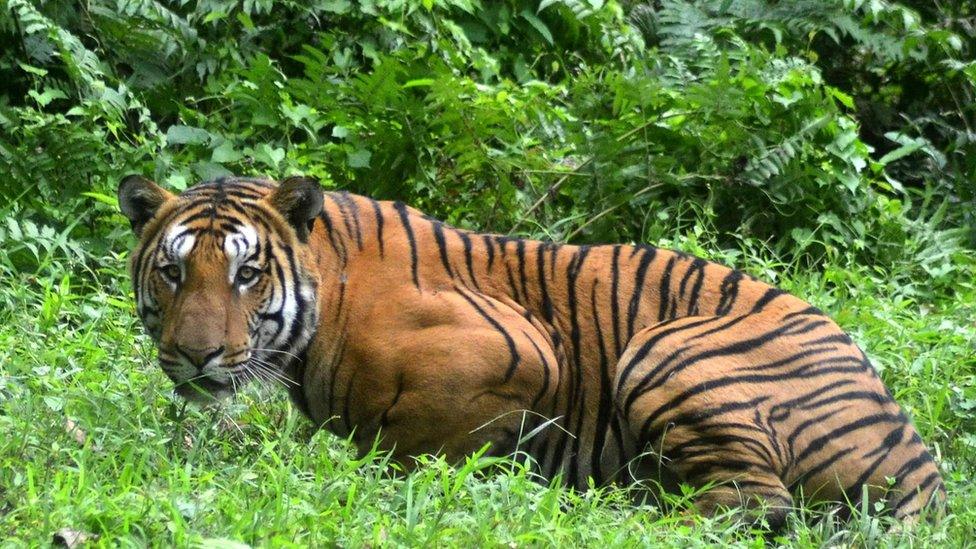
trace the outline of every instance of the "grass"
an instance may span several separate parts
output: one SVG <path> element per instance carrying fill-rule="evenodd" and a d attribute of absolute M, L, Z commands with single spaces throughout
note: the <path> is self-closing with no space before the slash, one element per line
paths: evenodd
<path fill-rule="evenodd" d="M 724 545 L 759 547 L 767 543 L 765 532 L 735 525 L 729 518 L 693 518 L 633 502 L 633 491 L 615 488 L 575 492 L 537 482 L 516 462 L 473 458 L 454 466 L 432 457 L 414 475 L 395 475 L 378 452 L 356 462 L 346 441 L 312 429 L 288 403 L 282 391 L 254 388 L 215 411 L 187 407 L 171 395 L 170 384 L 155 364 L 153 347 L 134 319 L 120 256 L 88 260 L 103 270 L 92 273 L 65 259 L 34 270 L 13 269 L 8 257 L 0 273 L 0 539 L 3 546 L 35 546 L 49 542 L 58 529 L 69 528 L 97 535 L 97 545 L 175 544 L 180 546 L 291 545 L 616 546 L 646 545 L 682 547 Z M 948 484 L 951 506 L 946 520 L 898 534 L 885 534 L 889 524 L 864 514 L 847 523 L 794 517 L 785 532 L 767 541 L 777 545 L 960 546 L 976 544 L 976 357 L 976 303 L 971 254 L 961 252 L 946 291 L 932 291 L 914 264 L 870 268 L 851 261 L 834 261 L 815 273 L 768 259 L 767 254 L 747 252 L 745 256 L 722 255 L 818 305 L 834 316 L 862 344 L 939 459 Z M 701 253 L 691 240 L 672 244 Z"/>

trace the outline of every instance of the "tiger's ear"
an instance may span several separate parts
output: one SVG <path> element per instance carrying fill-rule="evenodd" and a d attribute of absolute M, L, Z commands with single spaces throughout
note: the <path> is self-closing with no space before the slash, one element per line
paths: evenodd
<path fill-rule="evenodd" d="M 163 204 L 174 198 L 173 194 L 160 187 L 155 183 L 139 175 L 134 174 L 125 177 L 120 183 L 118 189 L 118 199 L 120 210 L 129 220 L 133 230 L 137 236 L 141 234 L 143 228 L 153 217 Z"/>
<path fill-rule="evenodd" d="M 294 176 L 284 179 L 274 191 L 266 198 L 273 208 L 279 211 L 294 228 L 298 237 L 301 242 L 306 242 L 313 225 L 315 218 L 323 211 L 323 192 L 318 180 L 310 177 Z"/>

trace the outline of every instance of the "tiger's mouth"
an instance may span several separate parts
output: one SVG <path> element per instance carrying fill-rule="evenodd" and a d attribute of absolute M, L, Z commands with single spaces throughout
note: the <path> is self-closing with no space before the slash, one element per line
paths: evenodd
<path fill-rule="evenodd" d="M 180 396 L 189 401 L 205 403 L 214 401 L 231 396 L 236 392 L 236 385 L 230 382 L 221 382 L 207 376 L 200 376 L 189 380 L 181 382 L 177 382 L 174 388 L 175 392 Z"/>

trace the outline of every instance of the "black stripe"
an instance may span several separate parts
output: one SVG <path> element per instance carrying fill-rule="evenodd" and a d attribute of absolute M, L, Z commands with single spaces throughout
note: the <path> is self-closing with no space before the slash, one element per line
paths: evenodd
<path fill-rule="evenodd" d="M 699 455 L 715 455 L 726 449 L 728 445 L 735 443 L 740 445 L 751 451 L 754 456 L 762 460 L 764 464 L 772 468 L 775 462 L 775 458 L 769 448 L 763 445 L 761 441 L 754 437 L 725 433 L 715 435 L 699 435 L 683 443 L 665 448 L 668 457 L 675 460 L 686 459 Z M 741 454 L 736 450 L 729 449 L 730 453 Z M 692 452 L 696 448 L 700 449 L 696 452 Z"/>
<path fill-rule="evenodd" d="M 542 243 L 535 249 L 536 259 L 536 265 L 539 291 L 541 296 L 542 303 L 541 305 L 543 318 L 548 322 L 552 322 L 554 313 L 552 300 L 549 294 L 547 280 L 544 267 L 545 253 L 549 245 L 548 243 Z"/>
<path fill-rule="evenodd" d="M 670 419 L 668 423 L 693 427 L 697 429 L 705 429 L 714 426 L 714 422 L 707 425 L 701 425 L 704 423 L 722 415 L 737 411 L 754 409 L 769 400 L 771 397 L 767 395 L 759 396 L 747 401 L 737 402 L 729 402 L 708 408 L 690 411 L 679 414 Z M 759 428 L 739 423 L 734 423 L 735 428 L 760 430 Z"/>
<path fill-rule="evenodd" d="M 666 337 L 684 330 L 692 329 L 701 325 L 716 321 L 720 317 L 709 317 L 660 331 L 643 343 L 638 350 L 624 367 L 618 375 L 618 383 L 616 389 L 618 394 L 622 391 L 625 383 L 633 371 L 648 355 L 655 345 Z M 685 319 L 676 319 L 655 327 L 656 331 L 669 323 L 674 323 Z"/>
<path fill-rule="evenodd" d="M 518 366 L 520 359 L 514 340 L 504 326 L 491 316 L 474 301 L 468 294 L 468 292 L 455 285 L 455 289 L 476 311 L 483 318 L 497 331 L 503 336 L 510 353 L 510 362 L 503 378 L 503 382 L 508 382 L 514 374 Z"/>
<path fill-rule="evenodd" d="M 480 285 L 474 273 L 473 262 L 472 243 L 469 235 L 464 231 L 456 231 L 456 233 L 460 238 L 462 240 L 466 267 L 470 280 L 476 289 L 480 290 Z"/>
<path fill-rule="evenodd" d="M 797 457 L 797 461 L 801 462 L 808 457 L 817 451 L 822 450 L 829 441 L 833 441 L 840 440 L 842 436 L 857 430 L 886 422 L 901 422 L 902 420 L 897 414 L 881 413 L 864 417 L 831 430 L 831 431 L 812 440 L 807 446 Z"/>
<path fill-rule="evenodd" d="M 795 336 L 810 332 L 816 329 L 830 324 L 830 320 L 816 320 L 807 323 L 806 325 L 797 327 L 796 328 L 782 334 L 786 336 Z"/>
<path fill-rule="evenodd" d="M 351 415 L 351 407 L 352 393 L 356 379 L 361 370 L 359 369 L 353 368 L 350 374 L 349 379 L 346 385 L 346 390 L 343 397 L 343 411 L 341 415 L 346 427 L 346 432 L 349 433 L 353 432 L 355 423 Z M 357 438 L 364 433 L 361 430 L 356 432 Z"/>
<path fill-rule="evenodd" d="M 803 347 L 829 343 L 835 343 L 848 345 L 852 344 L 852 341 L 848 335 L 843 333 L 842 333 L 832 335 L 823 337 L 817 339 L 804 342 L 800 344 Z"/>
<path fill-rule="evenodd" d="M 767 289 L 763 296 L 755 303 L 750 313 L 757 313 L 761 311 L 771 302 L 778 297 L 785 294 L 783 291 L 772 287 Z"/>
<path fill-rule="evenodd" d="M 659 292 L 659 305 L 658 322 L 666 320 L 669 307 L 670 293 L 670 285 L 671 275 L 677 262 L 677 256 L 672 256 L 668 261 L 661 277 Z"/>
<path fill-rule="evenodd" d="M 280 248 L 285 253 L 287 264 L 289 267 L 292 282 L 297 314 L 295 320 L 289 328 L 287 341 L 296 341 L 299 331 L 304 329 L 304 323 L 300 321 L 305 315 L 306 303 L 300 292 L 299 284 L 302 279 L 298 269 L 298 263 L 291 247 L 285 246 Z"/>
<path fill-rule="evenodd" d="M 640 305 L 641 297 L 644 287 L 644 283 L 647 271 L 657 252 L 655 248 L 645 246 L 641 246 L 634 249 L 631 254 L 632 257 L 639 249 L 642 253 L 638 266 L 635 272 L 634 284 L 628 309 L 628 324 L 627 338 L 630 339 L 634 334 L 634 327 Z"/>
<path fill-rule="evenodd" d="M 594 440 L 591 450 L 591 471 L 595 479 L 603 479 L 601 457 L 611 419 L 611 413 L 613 408 L 611 383 L 609 371 L 609 363 L 598 311 L 596 292 L 599 280 L 595 279 L 591 289 L 591 306 L 597 344 L 599 351 L 600 385 L 598 391 L 599 399 L 598 410 L 595 428 Z"/>
<path fill-rule="evenodd" d="M 688 340 L 690 342 L 706 338 L 711 335 L 728 329 L 746 320 L 754 317 L 748 314 L 736 316 L 730 320 L 718 326 L 711 328 L 692 337 Z M 712 317 L 715 318 L 723 318 L 721 317 Z"/>
<path fill-rule="evenodd" d="M 327 196 L 333 198 L 338 206 L 342 215 L 343 221 L 348 234 L 355 237 L 358 249 L 362 250 L 363 246 L 358 207 L 353 199 L 350 198 L 349 194 L 345 192 L 339 193 L 327 193 Z"/>
<path fill-rule="evenodd" d="M 784 320 L 792 318 L 798 316 L 810 315 L 823 316 L 823 312 L 819 309 L 810 305 L 809 307 L 799 311 L 795 311 L 784 316 Z"/>
<path fill-rule="evenodd" d="M 307 351 L 304 350 L 299 354 L 297 359 L 290 362 L 286 371 L 286 375 L 294 382 L 287 385 L 290 399 L 303 415 L 307 418 L 311 419 L 311 415 L 308 400 L 303 387 L 305 368 L 307 357 Z"/>
<path fill-rule="evenodd" d="M 581 356 L 581 331 L 578 316 L 577 281 L 585 261 L 590 251 L 589 246 L 581 246 L 575 250 L 573 258 L 567 267 L 567 293 L 571 327 L 570 334 L 570 341 L 573 351 L 573 367 L 574 379 L 573 396 L 569 403 L 570 413 L 577 412 L 578 421 L 574 431 L 575 437 L 572 444 L 571 465 L 568 480 L 569 486 L 576 486 L 579 474 L 577 463 L 581 441 L 580 427 L 584 417 L 584 403 L 585 391 L 582 374 L 583 366 Z"/>
<path fill-rule="evenodd" d="M 517 284 L 509 262 L 506 257 L 505 262 L 505 266 L 508 284 L 511 290 L 511 295 L 515 301 L 524 304 L 526 303 L 520 295 L 519 288 Z M 503 253 L 505 249 L 503 246 Z"/>
<path fill-rule="evenodd" d="M 523 331 L 523 334 L 537 352 L 544 375 L 542 386 L 532 401 L 531 409 L 535 410 L 540 401 L 545 395 L 548 390 L 550 383 L 551 367 L 542 350 L 531 337 L 527 333 Z"/>
<path fill-rule="evenodd" d="M 556 268 L 558 256 L 562 248 L 562 245 L 555 243 L 550 243 L 550 264 L 549 268 L 550 272 L 550 278 L 554 280 L 556 276 Z"/>
<path fill-rule="evenodd" d="M 884 460 L 889 458 L 888 452 L 903 438 L 904 425 L 900 425 L 887 435 L 882 443 L 877 449 L 862 456 L 865 459 L 877 455 L 876 459 L 867 467 L 861 473 L 854 483 L 845 488 L 844 492 L 848 500 L 852 500 L 859 503 L 861 500 L 863 486 L 871 477 Z"/>
<path fill-rule="evenodd" d="M 454 274 L 449 261 L 447 246 L 442 224 L 436 221 L 432 221 L 432 226 L 436 244 L 437 245 L 441 261 L 444 268 L 448 275 L 453 278 Z"/>
<path fill-rule="evenodd" d="M 724 472 L 743 472 L 756 471 L 765 472 L 764 467 L 760 464 L 753 462 L 731 458 L 727 456 L 717 456 L 709 461 L 695 461 L 695 465 L 685 470 L 684 475 L 690 479 L 702 479 L 711 472 L 715 470 L 720 470 Z"/>
<path fill-rule="evenodd" d="M 335 230 L 331 216 L 324 210 L 318 216 L 321 221 L 326 231 L 331 246 L 343 263 L 347 261 L 346 249 L 344 241 Z"/>
<path fill-rule="evenodd" d="M 620 335 L 619 318 L 620 314 L 619 299 L 619 259 L 621 246 L 615 245 L 613 248 L 613 253 L 611 263 L 611 314 L 612 330 L 614 341 L 614 356 L 618 359 L 623 350 Z"/>
<path fill-rule="evenodd" d="M 720 348 L 707 350 L 685 359 L 675 365 L 668 375 L 661 376 L 655 383 L 654 379 L 658 373 L 665 371 L 688 347 L 683 347 L 672 353 L 664 360 L 656 364 L 642 379 L 631 392 L 627 398 L 625 410 L 629 411 L 634 401 L 642 394 L 658 387 L 680 371 L 700 361 L 728 356 L 745 354 L 762 346 L 772 341 L 794 326 L 794 323 L 802 321 L 794 321 L 750 339 L 737 341 Z"/>
<path fill-rule="evenodd" d="M 417 248 L 415 236 L 409 220 L 407 209 L 404 203 L 397 201 L 394 206 L 398 213 L 402 225 L 406 233 L 410 247 L 412 279 L 416 288 L 420 289 L 418 270 L 418 261 Z"/>
<path fill-rule="evenodd" d="M 781 422 L 786 420 L 792 413 L 795 407 L 811 400 L 817 398 L 825 393 L 840 387 L 856 383 L 849 379 L 843 379 L 823 386 L 798 397 L 788 400 L 780 402 L 770 408 L 768 415 L 768 422 Z"/>
<path fill-rule="evenodd" d="M 805 470 L 797 479 L 792 482 L 789 488 L 792 492 L 794 487 L 804 482 L 809 478 L 818 475 L 833 465 L 838 460 L 852 453 L 856 448 L 852 446 L 841 449 L 836 452 L 814 466 Z"/>
<path fill-rule="evenodd" d="M 897 479 L 899 483 L 905 480 L 905 477 L 916 471 L 926 464 L 932 461 L 932 459 L 925 448 L 922 448 L 920 452 L 917 456 L 906 462 L 902 466 L 899 470 L 895 472 L 893 476 Z"/>
<path fill-rule="evenodd" d="M 708 264 L 709 263 L 705 261 L 697 258 L 693 264 L 696 268 L 697 275 L 696 280 L 692 288 L 688 301 L 687 314 L 693 316 L 699 315 L 699 303 L 700 293 L 705 277 L 705 269 Z"/>
<path fill-rule="evenodd" d="M 742 273 L 736 270 L 732 270 L 723 280 L 720 287 L 720 300 L 716 310 L 716 315 L 724 315 L 729 313 L 737 300 L 739 283 L 743 277 Z"/>
<path fill-rule="evenodd" d="M 709 379 L 686 389 L 659 406 L 651 413 L 646 416 L 645 426 L 649 426 L 667 411 L 680 409 L 684 402 L 698 395 L 724 387 L 743 383 L 750 384 L 760 384 L 773 381 L 780 381 L 788 379 L 800 379 L 823 374 L 823 370 L 816 370 L 813 375 L 803 375 L 806 371 L 802 373 L 798 372 L 790 372 L 783 374 L 754 374 L 731 376 L 718 379 Z M 628 395 L 627 404 L 628 409 L 637 398 L 656 387 L 652 387 L 644 391 L 635 390 Z M 793 361 L 793 357 L 787 357 L 770 364 L 781 363 L 788 363 Z M 818 362 L 807 366 L 819 365 Z"/>
<path fill-rule="evenodd" d="M 705 260 L 698 258 L 694 258 L 680 281 L 679 288 L 678 297 L 672 305 L 671 319 L 676 316 L 676 309 L 679 302 L 685 298 L 688 282 L 694 274 L 698 275 L 693 291 L 694 295 L 694 301 L 697 301 L 697 295 L 700 289 L 704 274 L 704 267 L 706 264 Z M 687 307 L 687 315 L 691 316 L 697 314 L 693 312 L 694 306 L 690 298 Z"/>
<path fill-rule="evenodd" d="M 935 482 L 939 480 L 940 476 L 938 472 L 932 472 L 915 487 L 909 490 L 907 494 L 892 508 L 897 513 L 907 504 L 915 498 L 921 497 L 925 490 L 927 488 Z M 920 508 L 925 506 L 923 503 Z"/>
<path fill-rule="evenodd" d="M 827 405 L 845 401 L 860 400 L 868 400 L 873 401 L 878 404 L 885 404 L 890 401 L 886 396 L 874 391 L 851 391 L 831 396 L 802 406 L 801 409 L 806 410 L 810 410 Z"/>
<path fill-rule="evenodd" d="M 376 223 L 376 236 L 378 244 L 380 256 L 381 260 L 384 256 L 384 236 L 383 232 L 384 226 L 384 218 L 378 201 L 370 199 L 374 212 Z"/>
<path fill-rule="evenodd" d="M 481 235 L 486 248 L 487 254 L 487 271 L 490 272 L 493 266 L 495 254 L 494 245 L 494 241 L 490 235 Z"/>
<path fill-rule="evenodd" d="M 906 425 L 898 425 L 887 435 L 879 446 L 874 450 L 863 455 L 863 457 L 866 458 L 879 454 L 887 457 L 887 453 L 903 440 Z"/>
<path fill-rule="evenodd" d="M 525 240 L 519 239 L 516 243 L 516 256 L 518 263 L 518 267 L 519 281 L 525 301 L 523 303 L 524 305 L 529 306 L 530 302 L 527 288 L 526 287 L 527 282 L 525 260 Z"/>

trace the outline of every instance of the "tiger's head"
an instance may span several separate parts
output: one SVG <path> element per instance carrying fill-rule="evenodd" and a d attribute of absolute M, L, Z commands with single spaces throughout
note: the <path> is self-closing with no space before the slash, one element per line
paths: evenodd
<path fill-rule="evenodd" d="M 248 380 L 280 378 L 288 361 L 306 346 L 317 323 L 316 290 L 317 280 L 307 243 L 313 222 L 323 208 L 322 189 L 314 179 L 291 177 L 278 184 L 262 179 L 229 178 L 198 184 L 176 196 L 139 175 L 124 177 L 118 189 L 119 206 L 140 240 L 130 257 L 130 269 L 138 314 L 158 348 L 161 368 L 175 383 L 177 393 L 190 400 L 207 401 L 233 394 Z"/>

